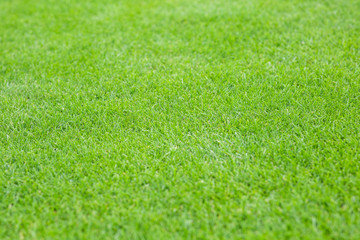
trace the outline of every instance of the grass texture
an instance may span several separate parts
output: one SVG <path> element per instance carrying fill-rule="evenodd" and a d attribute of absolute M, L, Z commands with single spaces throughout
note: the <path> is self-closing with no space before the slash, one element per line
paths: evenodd
<path fill-rule="evenodd" d="M 127 0 L 122 1 L 108 0 L 0 0 L 0 239 L 348 239 L 359 239 L 360 233 L 360 2 L 353 0 Z"/>

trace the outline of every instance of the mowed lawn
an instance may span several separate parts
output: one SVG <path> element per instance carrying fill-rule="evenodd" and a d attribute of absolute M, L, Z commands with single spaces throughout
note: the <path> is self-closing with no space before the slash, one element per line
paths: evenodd
<path fill-rule="evenodd" d="M 360 0 L 128 0 L 0 0 L 0 239 L 276 239 L 360 239 Z"/>

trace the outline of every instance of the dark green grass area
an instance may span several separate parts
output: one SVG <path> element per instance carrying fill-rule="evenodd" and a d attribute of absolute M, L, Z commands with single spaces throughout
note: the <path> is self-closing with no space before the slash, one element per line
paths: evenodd
<path fill-rule="evenodd" d="M 356 0 L 329 0 L 325 1 L 281 0 L 134 0 L 130 1 L 100 0 L 0 0 L 0 239 L 360 239 L 360 2 Z"/>

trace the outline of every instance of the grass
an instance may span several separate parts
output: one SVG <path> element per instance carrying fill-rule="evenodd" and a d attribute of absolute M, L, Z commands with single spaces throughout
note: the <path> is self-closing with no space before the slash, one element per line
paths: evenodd
<path fill-rule="evenodd" d="M 0 239 L 358 239 L 360 231 L 360 2 L 356 0 L 290 0 L 260 0 L 246 1 L 224 0 L 135 0 L 131 1 L 97 0 L 92 1 L 78 0 L 1 0 L 0 5 Z"/>

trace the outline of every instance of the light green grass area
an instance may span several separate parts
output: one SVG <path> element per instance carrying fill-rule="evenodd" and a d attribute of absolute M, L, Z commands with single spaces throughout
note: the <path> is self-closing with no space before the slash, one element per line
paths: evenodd
<path fill-rule="evenodd" d="M 131 0 L 0 0 L 0 239 L 298 239 L 359 239 L 360 233 L 360 1 L 356 0 Z"/>

